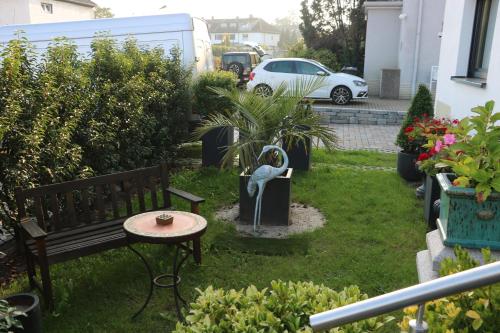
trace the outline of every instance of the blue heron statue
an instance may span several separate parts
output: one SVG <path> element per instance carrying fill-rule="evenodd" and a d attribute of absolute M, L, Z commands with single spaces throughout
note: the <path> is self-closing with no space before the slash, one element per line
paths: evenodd
<path fill-rule="evenodd" d="M 250 197 L 253 197 L 258 186 L 258 193 L 256 199 L 254 218 L 254 233 L 256 230 L 258 224 L 260 227 L 262 196 L 267 182 L 283 174 L 287 169 L 289 161 L 286 152 L 281 147 L 274 145 L 267 145 L 263 147 L 261 154 L 258 156 L 258 160 L 269 151 L 274 150 L 278 150 L 283 155 L 283 162 L 281 167 L 275 167 L 268 165 L 263 165 L 256 169 L 251 176 L 247 186 L 247 191 Z"/>

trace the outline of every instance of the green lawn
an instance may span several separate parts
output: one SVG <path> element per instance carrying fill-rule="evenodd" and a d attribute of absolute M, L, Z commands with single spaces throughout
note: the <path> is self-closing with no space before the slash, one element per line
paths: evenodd
<path fill-rule="evenodd" d="M 417 283 L 415 260 L 416 252 L 424 248 L 426 228 L 422 216 L 422 204 L 415 198 L 414 189 L 401 180 L 394 171 L 357 170 L 346 168 L 337 168 L 336 164 L 395 167 L 395 155 L 370 152 L 334 152 L 314 151 L 314 162 L 322 165 L 309 173 L 295 172 L 293 183 L 293 200 L 317 207 L 326 215 L 327 223 L 324 228 L 285 240 L 240 238 L 232 227 L 214 219 L 214 212 L 218 207 L 238 202 L 238 180 L 236 171 L 220 171 L 213 169 L 181 171 L 172 178 L 176 186 L 204 197 L 208 200 L 202 207 L 202 214 L 209 220 L 209 228 L 203 239 L 203 265 L 197 266 L 189 259 L 182 272 L 181 293 L 191 301 L 196 295 L 196 288 L 203 289 L 210 285 L 226 288 L 243 288 L 252 283 L 263 289 L 272 279 L 313 281 L 336 289 L 355 283 L 372 296 Z M 143 302 L 148 288 L 147 275 L 141 262 L 125 248 L 53 266 L 52 273 L 57 301 L 56 314 L 45 314 L 45 332 L 157 332 L 169 330 L 175 325 L 174 308 L 170 290 L 157 289 L 149 306 L 135 322 L 129 318 Z M 170 267 L 171 251 L 167 247 L 142 245 L 140 249 L 154 265 L 157 274 Z M 2 290 L 2 295 L 26 288 L 27 283 L 24 279 L 15 283 L 7 290 Z M 179 202 L 176 207 L 188 209 Z"/>

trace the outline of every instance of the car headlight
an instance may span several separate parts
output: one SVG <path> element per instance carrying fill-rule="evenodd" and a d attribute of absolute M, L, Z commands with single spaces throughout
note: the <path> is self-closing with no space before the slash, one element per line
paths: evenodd
<path fill-rule="evenodd" d="M 366 86 L 366 82 L 365 81 L 355 80 L 352 82 L 357 86 Z"/>

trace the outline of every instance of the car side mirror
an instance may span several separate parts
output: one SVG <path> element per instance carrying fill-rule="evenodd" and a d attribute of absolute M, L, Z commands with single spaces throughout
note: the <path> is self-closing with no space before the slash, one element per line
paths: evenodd
<path fill-rule="evenodd" d="M 316 75 L 321 76 L 327 76 L 328 75 L 325 71 L 321 71 L 321 70 L 317 72 Z"/>

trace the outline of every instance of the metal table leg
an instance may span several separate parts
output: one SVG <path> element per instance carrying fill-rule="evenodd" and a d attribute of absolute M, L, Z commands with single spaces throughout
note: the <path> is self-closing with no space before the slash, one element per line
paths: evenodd
<path fill-rule="evenodd" d="M 132 319 L 135 319 L 147 306 L 152 296 L 153 290 L 153 285 L 162 288 L 172 288 L 174 292 L 174 298 L 178 320 L 182 321 L 184 320 L 179 302 L 180 299 L 184 307 L 187 307 L 187 302 L 180 294 L 178 287 L 181 281 L 181 278 L 179 274 L 182 265 L 193 252 L 193 250 L 187 246 L 180 244 L 176 245 L 177 249 L 172 264 L 173 274 L 162 274 L 154 278 L 153 276 L 151 268 L 145 258 L 129 244 L 126 246 L 140 258 L 146 267 L 150 278 L 150 286 L 148 295 L 146 300 L 142 307 L 133 315 Z M 164 284 L 159 281 L 165 278 L 172 278 L 172 283 L 168 284 Z M 185 252 L 184 255 L 180 255 L 181 252 Z M 179 262 L 179 255 L 181 257 Z"/>
<path fill-rule="evenodd" d="M 150 285 L 149 292 L 147 298 L 145 302 L 142 306 L 132 317 L 132 319 L 135 319 L 146 307 L 150 300 L 152 296 L 153 290 L 154 281 L 152 271 L 148 263 L 144 257 L 136 250 L 129 244 L 127 244 L 127 247 L 133 252 L 141 259 L 145 266 L 148 272 L 149 276 Z"/>

